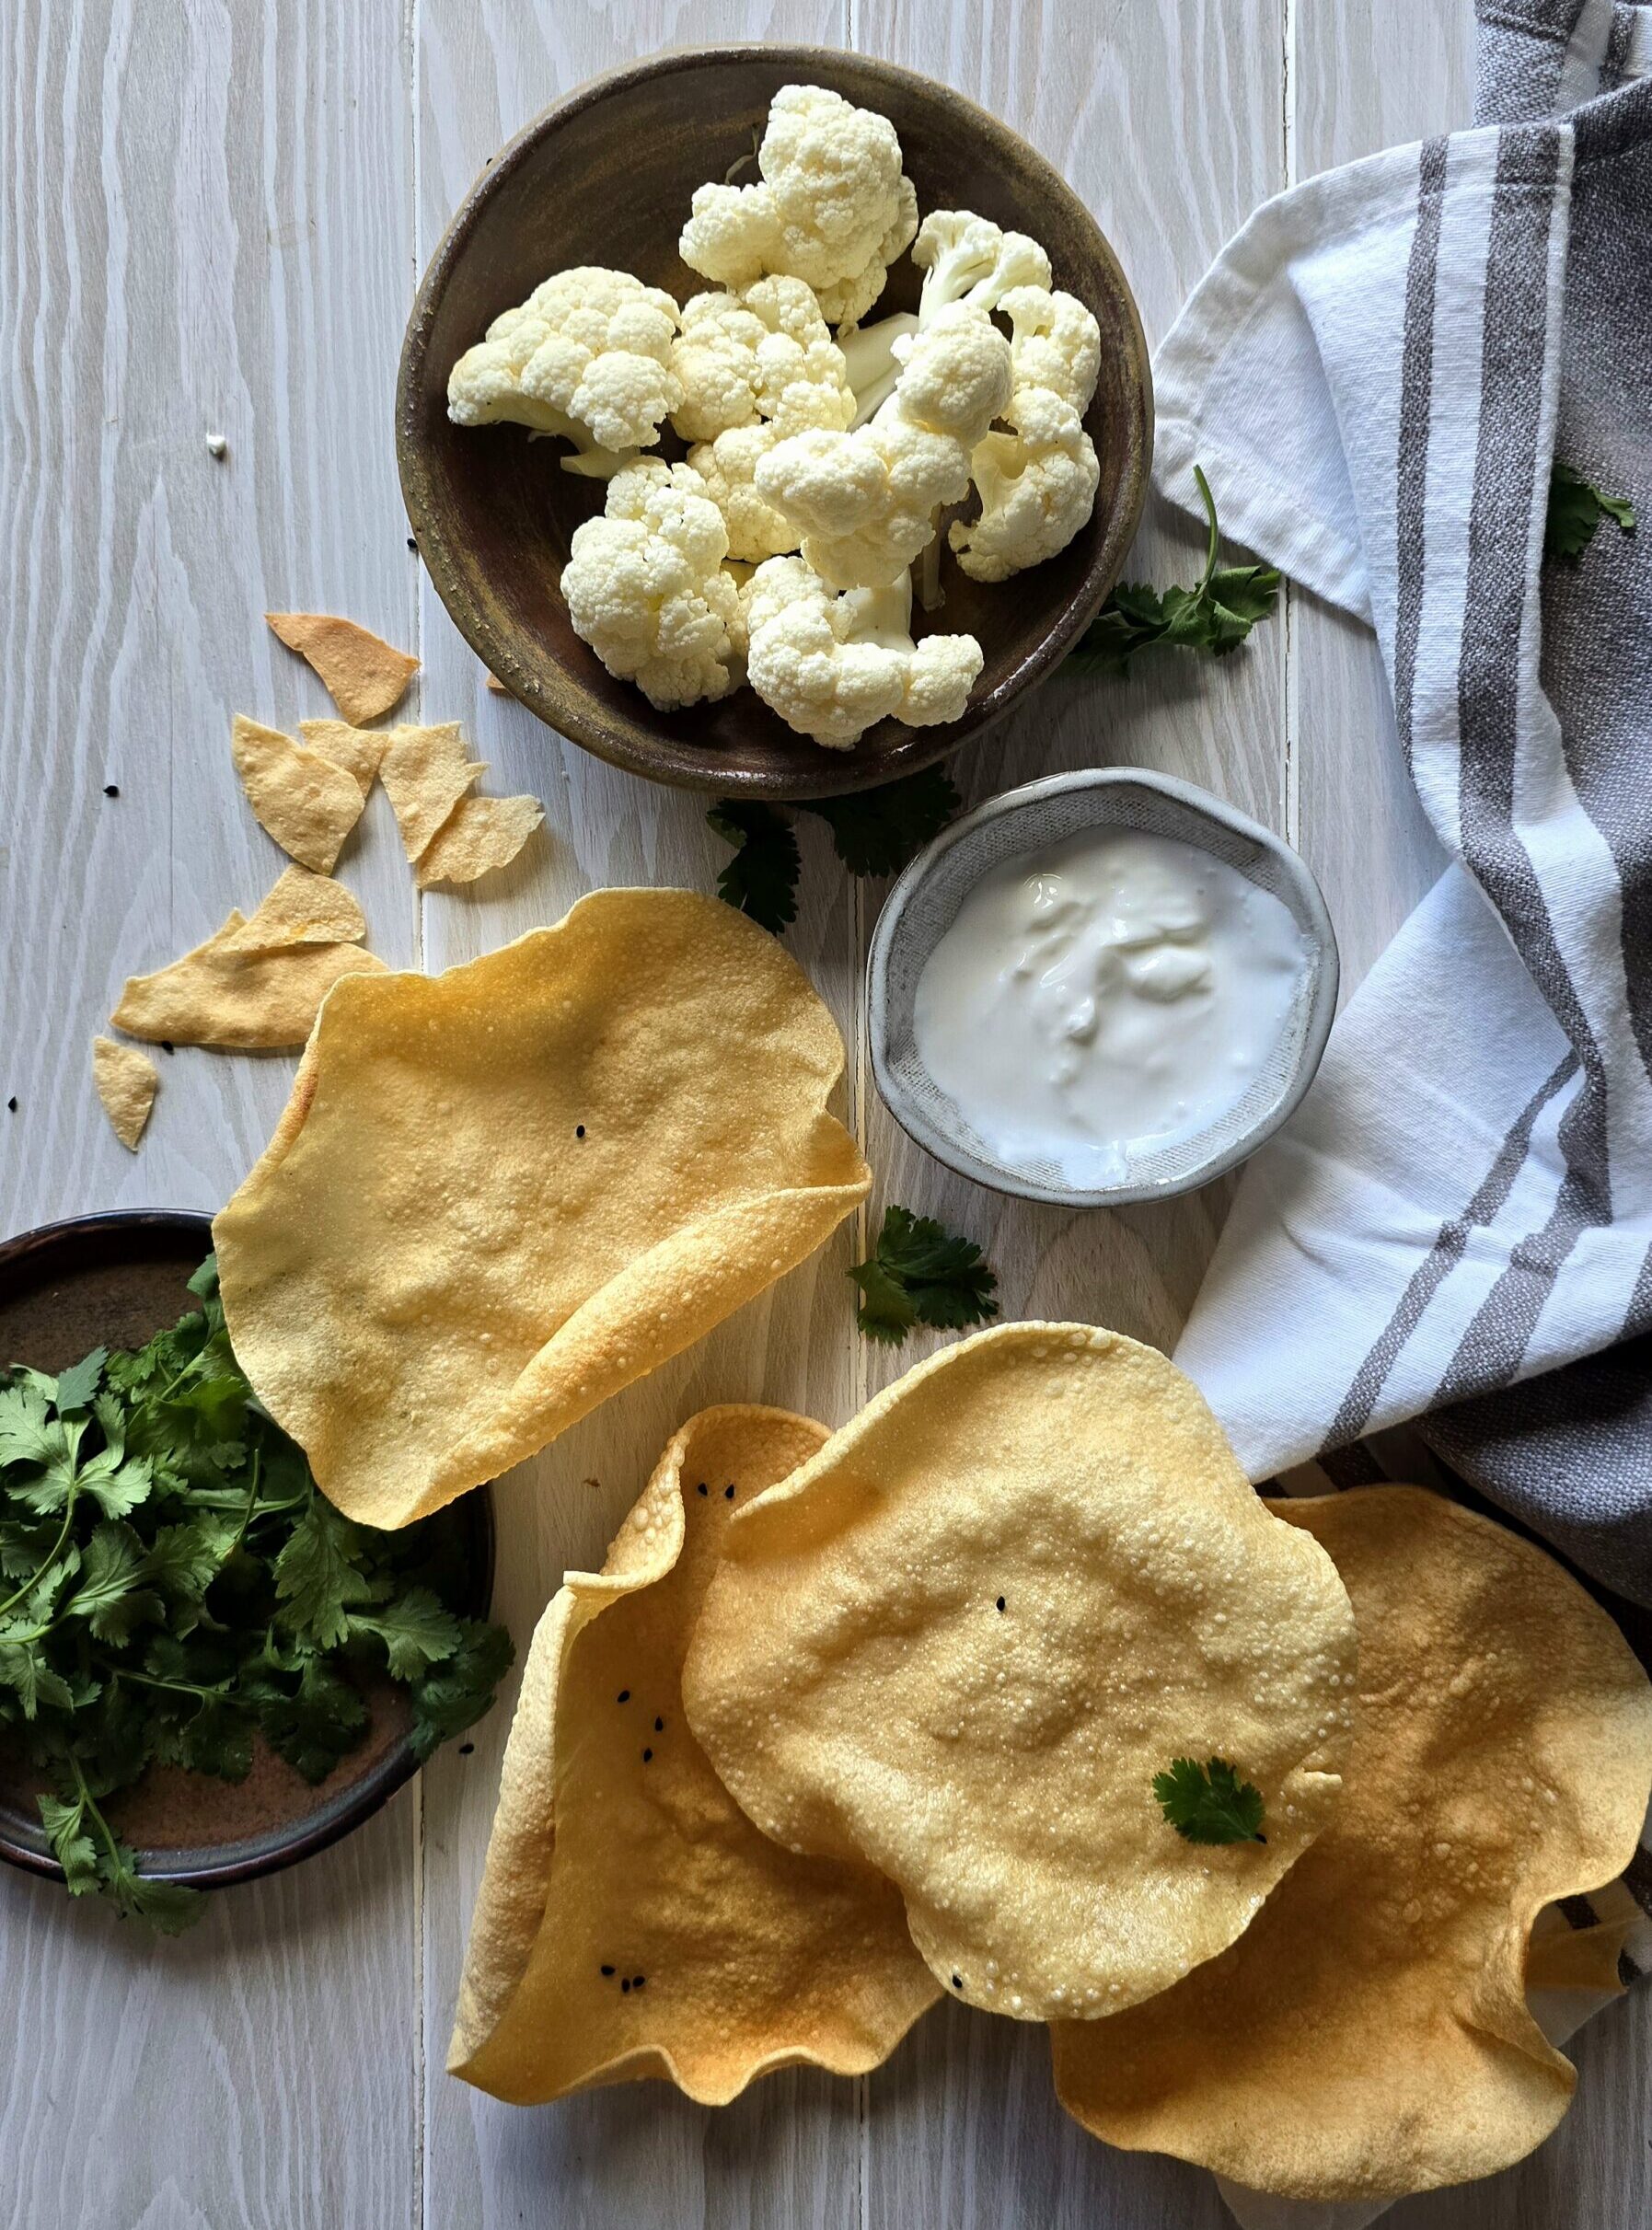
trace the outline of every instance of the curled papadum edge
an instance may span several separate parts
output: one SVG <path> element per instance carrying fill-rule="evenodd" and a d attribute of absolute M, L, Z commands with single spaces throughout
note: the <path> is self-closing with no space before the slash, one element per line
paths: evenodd
<path fill-rule="evenodd" d="M 1105 2025 L 1058 2024 L 1051 2033 L 1060 2101 L 1089 2131 L 1123 2148 L 1157 2150 L 1206 2166 L 1246 2189 L 1302 2201 L 1382 2201 L 1487 2176 L 1525 2156 L 1556 2127 L 1575 2090 L 1576 2070 L 1543 2036 L 1526 1991 L 1600 1982 L 1611 1941 L 1528 1947 L 1543 1907 L 1612 1881 L 1634 1855 L 1652 1786 L 1652 1686 L 1611 1618 L 1549 1555 L 1488 1519 L 1415 1486 L 1384 1486 L 1272 1505 L 1280 1518 L 1317 1538 L 1334 1557 L 1355 1604 L 1361 1646 L 1354 1742 L 1338 1813 L 1231 1949 L 1160 1997 Z"/>
<path fill-rule="evenodd" d="M 797 1855 L 763 1836 L 728 1795 L 689 1732 L 680 1700 L 682 1656 L 734 1508 L 814 1452 L 826 1428 L 780 1410 L 731 1405 L 701 1412 L 676 1433 L 597 1573 L 572 1572 L 541 1619 L 527 1656 L 461 1983 L 449 2070 L 507 2101 L 531 2104 L 598 2085 L 664 2075 L 702 2104 L 724 2104 L 757 2076 L 801 2062 L 851 2075 L 879 2064 L 939 1992 L 911 1945 L 898 1892 L 865 1867 Z"/>

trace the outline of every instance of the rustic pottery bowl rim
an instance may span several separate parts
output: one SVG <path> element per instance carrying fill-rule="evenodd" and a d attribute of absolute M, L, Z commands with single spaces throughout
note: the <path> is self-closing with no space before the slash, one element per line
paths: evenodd
<path fill-rule="evenodd" d="M 1150 361 L 1137 304 L 1116 253 L 1087 205 L 1051 161 L 996 115 L 954 88 L 907 66 L 852 50 L 784 41 L 727 41 L 669 47 L 617 66 L 575 87 L 525 124 L 479 172 L 456 206 L 422 274 L 405 332 L 396 387 L 396 448 L 404 504 L 422 558 L 449 617 L 488 671 L 554 732 L 626 772 L 704 793 L 794 800 L 866 790 L 935 765 L 993 725 L 1058 664 L 1115 584 L 1140 521 L 1150 477 L 1153 412 Z M 862 73 L 949 114 L 1039 181 L 1041 191 L 1066 204 L 1108 278 L 1118 330 L 1113 337 L 1127 362 L 1127 420 L 1123 429 L 1126 475 L 1105 530 L 1081 580 L 1029 653 L 956 723 L 907 733 L 907 740 L 879 755 L 811 747 L 802 768 L 740 767 L 709 755 L 703 765 L 665 764 L 648 721 L 658 717 L 639 695 L 637 714 L 610 720 L 573 670 L 531 643 L 513 624 L 497 627 L 464 577 L 454 526 L 420 423 L 420 403 L 435 311 L 490 201 L 551 133 L 595 104 L 664 75 L 754 62 L 827 85 L 847 60 Z"/>

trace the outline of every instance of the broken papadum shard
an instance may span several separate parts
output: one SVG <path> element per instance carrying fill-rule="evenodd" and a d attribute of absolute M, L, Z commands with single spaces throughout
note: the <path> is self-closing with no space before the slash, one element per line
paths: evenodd
<path fill-rule="evenodd" d="M 307 747 L 341 767 L 352 776 L 365 799 L 376 776 L 392 731 L 358 728 L 341 719 L 306 719 L 299 722 L 300 735 Z"/>
<path fill-rule="evenodd" d="M 1088 1326 L 1023 1323 L 990 1329 L 934 1355 L 874 1400 L 812 1460 L 736 1517 L 689 1651 L 683 1687 L 691 1727 L 725 1782 L 759 1827 L 790 1846 L 872 1865 L 902 1889 L 915 1944 L 953 1996 L 1027 2021 L 1066 2013 L 1098 2021 L 1161 1991 L 1230 1946 L 1335 1813 L 1356 1658 L 1353 1612 L 1331 1559 L 1310 1537 L 1268 1514 L 1192 1382 L 1152 1348 Z M 1230 1760 L 1265 1799 L 1265 1842 L 1196 1844 L 1167 1824 L 1152 1778 L 1179 1757 Z"/>
<path fill-rule="evenodd" d="M 544 819 L 543 808 L 537 798 L 524 795 L 512 797 L 462 796 L 446 820 L 431 839 L 416 863 L 415 879 L 421 891 L 441 884 L 466 884 L 512 862 Z"/>
<path fill-rule="evenodd" d="M 827 1008 L 779 943 L 723 902 L 680 890 L 607 890 L 584 897 L 560 923 L 433 978 L 407 973 L 340 987 L 322 1014 L 270 1148 L 214 1223 L 224 1300 L 237 1358 L 267 1409 L 304 1448 L 321 1487 L 347 1515 L 381 1526 L 402 1526 L 537 1450 L 616 1391 L 686 1347 L 813 1252 L 868 1192 L 871 1173 L 826 1103 L 842 1071 L 843 1046 Z"/>
<path fill-rule="evenodd" d="M 99 1034 L 93 1040 L 93 1069 L 96 1090 L 118 1139 L 134 1153 L 145 1127 L 158 1087 L 158 1070 L 147 1056 Z"/>
<path fill-rule="evenodd" d="M 234 936 L 247 927 L 245 917 L 234 911 L 214 936 L 154 975 L 129 977 L 110 1022 L 130 1035 L 156 1043 L 197 1045 L 225 1050 L 259 1051 L 302 1047 L 329 993 L 344 976 L 385 973 L 385 963 L 358 945 L 345 942 L 303 943 L 254 953 L 235 948 Z"/>
<path fill-rule="evenodd" d="M 470 1934 L 448 2064 L 451 2072 L 512 2103 L 537 2103 L 600 2084 L 664 2075 L 702 2104 L 725 2104 L 759 2075 L 803 2062 L 854 2075 L 880 2063 L 940 1991 L 912 1947 L 898 1891 L 867 1867 L 794 1854 L 758 1832 L 718 1779 L 686 1724 L 679 1688 L 684 1653 L 734 1509 L 810 1456 L 827 1437 L 824 1427 L 778 1410 L 733 1405 L 701 1412 L 676 1433 L 597 1573 L 572 1571 L 541 1618 L 527 1658 Z"/>
<path fill-rule="evenodd" d="M 266 612 L 267 624 L 284 645 L 304 657 L 323 682 L 345 721 L 358 727 L 384 716 L 399 703 L 420 663 L 356 623 L 329 614 Z"/>
<path fill-rule="evenodd" d="M 1340 1809 L 1232 1947 L 1161 1996 L 1106 2024 L 1058 2024 L 1052 2032 L 1057 2090 L 1069 2112 L 1113 2145 L 1169 2153 L 1269 2195 L 1312 2201 L 1387 2201 L 1490 2175 L 1530 2154 L 1563 2118 L 1577 2077 L 1530 2012 L 1526 1987 L 1580 1982 L 1576 1947 L 1529 1956 L 1534 1920 L 1547 1904 L 1610 1883 L 1633 1859 L 1652 1786 L 1652 1687 L 1608 1613 L 1546 1554 L 1486 1519 L 1415 1486 L 1381 1486 L 1272 1505 L 1279 1519 L 1329 1551 L 1351 1595 L 1361 1638 L 1353 1739 Z"/>
<path fill-rule="evenodd" d="M 322 875 L 330 872 L 347 836 L 360 816 L 365 797 L 352 774 L 337 763 L 282 733 L 237 713 L 232 726 L 232 757 L 250 806 L 265 831 L 300 864 Z"/>
<path fill-rule="evenodd" d="M 470 761 L 459 722 L 402 727 L 391 731 L 379 769 L 380 780 L 392 803 L 408 861 L 416 867 L 460 801 L 487 769 L 486 764 Z"/>
<path fill-rule="evenodd" d="M 343 884 L 295 864 L 284 870 L 251 916 L 237 928 L 223 935 L 223 951 L 249 953 L 272 952 L 297 945 L 358 942 L 366 936 L 366 922 L 357 899 Z"/>

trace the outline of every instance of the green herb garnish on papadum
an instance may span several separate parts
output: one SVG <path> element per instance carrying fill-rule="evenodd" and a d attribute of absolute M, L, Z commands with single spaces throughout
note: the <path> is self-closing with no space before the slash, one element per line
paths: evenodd
<path fill-rule="evenodd" d="M 190 1283 L 202 1306 L 136 1352 L 98 1349 L 55 1378 L 24 1368 L 0 1377 L 0 1736 L 52 1785 L 39 1800 L 41 1820 L 72 1895 L 100 1891 L 123 1913 L 173 1934 L 199 1916 L 199 1892 L 145 1878 L 108 1819 L 104 1802 L 157 1762 L 237 1782 L 248 1773 L 259 1737 L 311 1783 L 321 1782 L 366 1735 L 370 1715 L 358 1676 L 387 1676 L 409 1691 L 411 1744 L 421 1761 L 486 1710 L 513 1654 L 505 1630 L 457 1615 L 446 1601 L 428 1523 L 388 1533 L 347 1521 L 316 1487 L 302 1451 L 266 1415 L 235 1361 L 210 1258 Z"/>

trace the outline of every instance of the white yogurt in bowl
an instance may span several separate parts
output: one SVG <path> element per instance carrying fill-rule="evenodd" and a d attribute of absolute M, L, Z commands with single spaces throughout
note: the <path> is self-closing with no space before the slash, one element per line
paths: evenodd
<path fill-rule="evenodd" d="M 1245 1099 L 1278 1046 L 1311 963 L 1311 950 L 1287 905 L 1206 849 L 1145 829 L 1099 826 L 990 869 L 973 888 L 930 955 L 918 982 L 914 1013 L 917 1056 L 976 1134 L 1006 1165 L 1055 1170 L 1077 1190 L 1121 1184 L 1142 1154 L 1188 1142 L 1219 1127 Z"/>
<path fill-rule="evenodd" d="M 1288 1115 L 1311 1082 L 1328 1033 L 1338 983 L 1334 938 L 1319 891 L 1303 862 L 1272 833 L 1192 786 L 1140 769 L 1105 768 L 1045 779 L 991 800 L 943 831 L 903 872 L 878 922 L 868 964 L 872 1073 L 893 1113 L 916 1140 L 956 1170 L 999 1190 L 1070 1206 L 1107 1206 L 1184 1192 L 1240 1161 Z"/>

